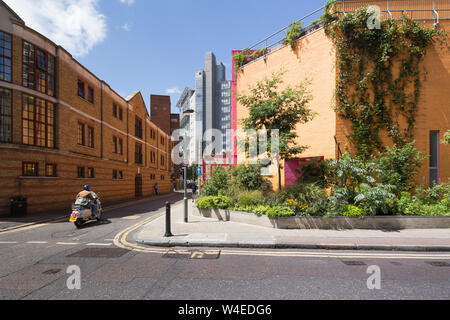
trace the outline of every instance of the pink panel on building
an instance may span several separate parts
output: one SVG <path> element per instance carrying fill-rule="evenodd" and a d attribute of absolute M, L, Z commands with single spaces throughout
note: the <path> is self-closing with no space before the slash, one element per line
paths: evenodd
<path fill-rule="evenodd" d="M 285 164 L 285 185 L 286 187 L 293 186 L 297 180 L 301 175 L 298 171 L 302 166 L 303 163 L 313 160 L 317 160 L 321 161 L 325 160 L 323 156 L 319 157 L 313 157 L 303 158 L 296 160 L 286 161 Z"/>

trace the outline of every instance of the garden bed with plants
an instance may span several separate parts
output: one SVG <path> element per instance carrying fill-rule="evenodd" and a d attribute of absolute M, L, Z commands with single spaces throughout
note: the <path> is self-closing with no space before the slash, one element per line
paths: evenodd
<path fill-rule="evenodd" d="M 448 228 L 450 220 L 450 183 L 443 183 L 430 188 L 422 188 L 415 185 L 414 178 L 423 159 L 412 143 L 402 147 L 387 148 L 385 153 L 380 154 L 371 161 L 363 161 L 345 154 L 341 160 L 310 161 L 302 167 L 302 175 L 294 185 L 277 192 L 272 191 L 272 187 L 261 175 L 260 166 L 242 166 L 231 168 L 217 168 L 202 189 L 200 197 L 196 199 L 196 205 L 202 215 L 217 217 L 223 220 L 246 221 L 264 221 L 264 225 L 282 228 L 322 228 L 326 229 L 365 228 L 373 229 L 436 228 Z M 248 213 L 261 219 L 248 219 L 249 215 L 238 217 L 239 213 Z M 435 219 L 423 219 L 432 217 Z"/>

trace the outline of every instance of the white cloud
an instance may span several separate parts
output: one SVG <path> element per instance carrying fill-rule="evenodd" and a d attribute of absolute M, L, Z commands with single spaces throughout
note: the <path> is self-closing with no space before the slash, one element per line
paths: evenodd
<path fill-rule="evenodd" d="M 177 87 L 173 87 L 175 88 L 170 88 L 166 90 L 166 94 L 181 94 L 181 92 L 179 88 Z"/>
<path fill-rule="evenodd" d="M 134 4 L 134 0 L 120 0 L 120 3 L 129 5 L 133 5 Z"/>
<path fill-rule="evenodd" d="M 97 11 L 97 6 L 98 0 L 4 0 L 25 22 L 27 26 L 41 33 L 57 44 L 63 47 L 75 56 L 84 56 L 97 44 L 102 42 L 106 37 L 107 30 L 106 17 Z"/>
<path fill-rule="evenodd" d="M 131 30 L 131 26 L 127 23 L 125 23 L 125 24 L 121 26 L 121 29 L 128 32 L 129 31 Z"/>

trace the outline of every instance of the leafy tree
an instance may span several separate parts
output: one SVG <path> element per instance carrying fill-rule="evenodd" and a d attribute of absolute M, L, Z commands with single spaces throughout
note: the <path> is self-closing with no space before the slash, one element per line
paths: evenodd
<path fill-rule="evenodd" d="M 279 189 L 281 189 L 281 172 L 280 159 L 287 160 L 294 158 L 303 152 L 308 147 L 299 145 L 296 141 L 298 137 L 296 129 L 297 125 L 306 123 L 314 119 L 315 113 L 308 107 L 312 97 L 308 90 L 309 81 L 306 81 L 293 88 L 289 87 L 282 90 L 278 89 L 283 82 L 282 77 L 285 71 L 281 71 L 273 73 L 271 78 L 266 77 L 251 88 L 249 95 L 239 95 L 236 100 L 249 110 L 249 117 L 242 120 L 243 126 L 246 131 L 252 129 L 257 130 L 266 129 L 268 133 L 267 141 L 269 150 L 271 150 L 272 142 L 271 130 L 279 130 L 279 151 L 274 155 L 277 159 L 278 177 L 278 181 Z"/>
<path fill-rule="evenodd" d="M 251 165 L 247 166 L 241 165 L 233 169 L 232 175 L 236 180 L 239 187 L 249 190 L 259 190 L 264 182 L 264 179 L 261 173 L 261 165 Z"/>
<path fill-rule="evenodd" d="M 207 180 L 204 186 L 201 191 L 202 196 L 219 196 L 224 195 L 231 183 L 229 170 L 227 170 L 222 167 L 216 167 L 211 178 Z"/>

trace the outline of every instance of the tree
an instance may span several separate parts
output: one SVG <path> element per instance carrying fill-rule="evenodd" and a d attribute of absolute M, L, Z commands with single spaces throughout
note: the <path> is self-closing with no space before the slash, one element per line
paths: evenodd
<path fill-rule="evenodd" d="M 249 110 L 249 117 L 241 121 L 245 130 L 267 130 L 268 135 L 267 139 L 268 145 L 268 149 L 271 150 L 272 141 L 271 130 L 279 130 L 279 151 L 274 155 L 277 159 L 278 179 L 279 190 L 281 187 L 281 173 L 280 158 L 284 160 L 289 160 L 294 158 L 303 152 L 308 147 L 299 145 L 295 142 L 298 137 L 296 129 L 297 125 L 306 123 L 314 119 L 315 113 L 308 107 L 312 97 L 307 88 L 311 81 L 305 81 L 293 88 L 289 86 L 283 90 L 279 90 L 279 86 L 283 83 L 282 77 L 285 71 L 281 71 L 273 73 L 271 78 L 266 77 L 251 88 L 249 95 L 239 95 L 236 100 Z"/>

